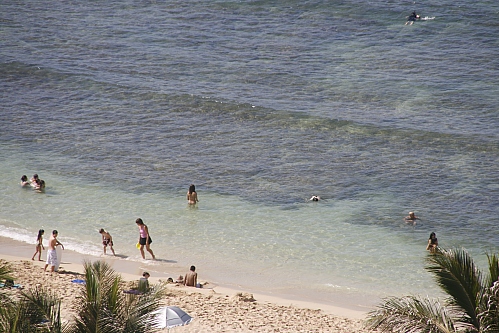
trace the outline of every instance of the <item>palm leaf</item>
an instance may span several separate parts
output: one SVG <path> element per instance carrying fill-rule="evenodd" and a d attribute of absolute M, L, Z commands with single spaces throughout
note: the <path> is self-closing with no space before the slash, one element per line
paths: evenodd
<path fill-rule="evenodd" d="M 19 297 L 2 305 L 2 311 L 0 311 L 0 332 L 18 333 L 43 332 L 61 333 L 62 331 L 60 312 L 60 302 L 54 295 L 49 293 L 42 288 L 41 290 L 31 290 L 20 293 Z"/>
<path fill-rule="evenodd" d="M 0 281 L 2 281 L 6 279 L 13 279 L 10 273 L 12 273 L 12 271 L 11 267 L 9 263 L 2 260 L 0 262 Z"/>
<path fill-rule="evenodd" d="M 74 324 L 70 327 L 70 332 L 91 333 L 110 332 L 120 332 L 115 328 L 109 329 L 108 323 L 113 314 L 108 305 L 108 299 L 113 297 L 111 294 L 114 286 L 119 284 L 121 280 L 119 276 L 115 273 L 107 263 L 101 261 L 97 261 L 93 263 L 87 261 L 84 262 L 85 278 L 85 286 L 79 298 L 82 305 L 75 319 Z"/>
<path fill-rule="evenodd" d="M 29 304 L 29 309 L 30 321 L 31 321 L 38 325 L 42 322 L 45 322 L 45 326 L 50 327 L 50 332 L 59 333 L 62 331 L 61 318 L 60 311 L 61 303 L 55 294 L 49 293 L 48 290 L 42 289 L 32 289 L 27 292 L 23 292 L 22 295 Z"/>
<path fill-rule="evenodd" d="M 493 286 L 494 282 L 498 281 L 499 277 L 499 260 L 498 255 L 494 253 L 495 254 L 487 254 L 489 269 L 489 275 L 487 278 L 484 282 L 484 287 L 489 288 Z"/>
<path fill-rule="evenodd" d="M 449 309 L 442 306 L 438 300 L 433 300 L 426 298 L 422 299 L 415 296 L 407 296 L 400 298 L 396 297 L 385 299 L 383 303 L 378 306 L 377 310 L 372 311 L 368 314 L 367 325 L 370 329 L 375 329 L 381 332 L 408 333 L 424 332 L 429 333 L 452 333 L 456 332 L 454 323 L 455 319 L 455 315 Z"/>
<path fill-rule="evenodd" d="M 10 279 L 13 280 L 12 274 L 11 276 L 12 271 L 11 267 L 9 263 L 2 260 L 0 260 L 0 282 L 2 282 L 6 280 L 6 279 Z M 0 304 L 2 304 L 8 302 L 9 298 L 10 297 L 6 296 L 3 292 L 0 292 Z M 0 307 L 0 311 L 2 310 Z"/>
<path fill-rule="evenodd" d="M 480 313 L 479 317 L 481 324 L 481 328 L 483 332 L 492 332 L 496 333 L 499 332 L 499 282 L 495 282 L 489 290 L 485 298 L 485 309 Z"/>
<path fill-rule="evenodd" d="M 426 269 L 433 273 L 439 286 L 451 297 L 450 304 L 458 307 L 463 310 L 464 314 L 462 321 L 471 324 L 479 331 L 480 325 L 478 314 L 481 307 L 482 297 L 485 291 L 482 284 L 482 274 L 475 265 L 472 259 L 466 251 L 456 249 L 454 250 L 442 250 L 435 254 L 429 255 L 427 258 L 429 265 Z"/>
<path fill-rule="evenodd" d="M 86 286 L 80 297 L 82 305 L 73 325 L 67 331 L 71 333 L 128 333 L 155 332 L 150 326 L 151 318 L 151 312 L 159 308 L 161 300 L 164 294 L 164 288 L 160 287 L 154 287 L 147 293 L 140 295 L 132 295 L 123 293 L 121 278 L 106 262 L 98 261 L 93 263 L 87 262 L 84 263 Z"/>

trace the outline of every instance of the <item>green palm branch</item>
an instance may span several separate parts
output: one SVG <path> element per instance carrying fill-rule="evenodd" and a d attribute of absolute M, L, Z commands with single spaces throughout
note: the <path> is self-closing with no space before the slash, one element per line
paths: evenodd
<path fill-rule="evenodd" d="M 0 292 L 0 332 L 13 333 L 49 332 L 60 333 L 62 328 L 60 317 L 60 303 L 54 295 L 49 293 L 45 290 L 34 290 L 23 291 L 15 297 L 5 292 Z M 0 264 L 0 280 L 13 279 L 11 266 L 6 262 L 1 261 Z"/>
<path fill-rule="evenodd" d="M 428 256 L 426 269 L 434 275 L 437 283 L 449 297 L 442 304 L 437 300 L 423 299 L 413 296 L 408 296 L 400 298 L 395 297 L 383 300 L 382 304 L 368 314 L 367 326 L 385 332 L 420 332 L 431 333 L 478 332 L 482 333 L 499 332 L 499 284 L 497 280 L 499 273 L 498 256 L 494 254 L 488 255 L 489 267 L 488 274 L 484 275 L 476 266 L 470 255 L 464 249 L 440 250 L 436 253 Z"/>
<path fill-rule="evenodd" d="M 26 292 L 22 292 L 17 299 L 10 299 L 2 305 L 0 313 L 0 332 L 17 333 L 29 333 L 33 332 L 40 333 L 46 332 L 55 333 L 61 333 L 62 329 L 60 313 L 60 302 L 55 295 L 51 294 L 46 290 L 38 290 L 34 289 Z"/>
<path fill-rule="evenodd" d="M 450 311 L 441 305 L 439 301 L 426 298 L 421 298 L 414 296 L 407 296 L 400 298 L 396 297 L 385 299 L 382 305 L 375 311 L 371 312 L 367 323 L 371 328 L 380 330 L 382 332 L 408 333 L 423 332 L 434 333 L 438 332 L 443 333 L 450 333 L 455 332 L 454 323 L 455 319 Z"/>
<path fill-rule="evenodd" d="M 487 332 L 499 332 L 499 283 L 494 283 L 490 289 L 484 300 L 486 305 L 485 309 L 479 316 L 482 331 Z"/>
<path fill-rule="evenodd" d="M 2 261 L 0 261 L 0 281 L 2 281 L 6 279 L 12 279 L 12 276 L 10 275 L 12 272 L 12 270 L 8 262 Z"/>
<path fill-rule="evenodd" d="M 120 276 L 105 262 L 99 261 L 92 263 L 84 262 L 86 284 L 79 298 L 81 305 L 74 322 L 68 330 L 69 333 L 129 333 L 154 332 L 150 325 L 154 320 L 153 311 L 158 309 L 165 292 L 165 287 L 161 285 L 154 286 L 146 293 L 139 295 L 124 294 L 122 288 L 123 282 Z"/>
<path fill-rule="evenodd" d="M 462 320 L 466 323 L 470 323 L 479 331 L 480 323 L 478 317 L 484 292 L 482 273 L 478 269 L 475 265 L 470 255 L 465 251 L 461 249 L 459 250 L 442 250 L 438 255 L 431 255 L 426 258 L 429 263 L 427 270 L 434 274 L 438 285 L 442 288 L 442 290 L 450 296 L 450 300 L 449 304 L 457 307 L 463 310 L 464 314 Z"/>
<path fill-rule="evenodd" d="M 6 279 L 13 279 L 11 275 L 12 271 L 11 267 L 8 263 L 4 261 L 0 261 L 0 282 L 5 282 Z M 7 311 L 6 307 L 7 305 L 10 301 L 10 299 L 5 293 L 1 292 L 1 288 L 0 290 L 0 304 L 5 304 L 5 306 L 0 306 L 0 314 L 1 316 L 2 312 Z"/>

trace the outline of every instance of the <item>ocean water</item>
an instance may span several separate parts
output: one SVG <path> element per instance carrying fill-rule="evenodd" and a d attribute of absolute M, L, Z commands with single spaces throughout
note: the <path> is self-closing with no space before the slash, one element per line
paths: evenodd
<path fill-rule="evenodd" d="M 99 255 L 102 251 L 98 229 L 103 227 L 113 235 L 116 252 L 139 265 L 143 261 L 134 246 L 139 235 L 134 220 L 140 216 L 150 229 L 158 272 L 194 264 L 204 281 L 278 295 L 370 306 L 384 296 L 412 294 L 440 295 L 431 277 L 424 269 L 429 232 L 436 232 L 442 248 L 465 247 L 484 268 L 487 252 L 498 252 L 499 155 L 499 5 L 494 1 L 438 1 L 298 1 L 71 1 L 51 3 L 36 1 L 0 3 L 0 235 L 35 244 L 37 229 L 58 230 L 67 249 Z M 44 194 L 19 187 L 20 176 L 37 174 L 48 183 Z M 195 183 L 200 201 L 196 208 L 188 207 L 185 196 L 190 183 Z M 405 26 L 405 17 L 414 11 L 434 19 Z M 421 218 L 414 227 L 402 219 L 412 210 Z M 321 202 L 309 202 L 311 195 L 320 195 Z"/>

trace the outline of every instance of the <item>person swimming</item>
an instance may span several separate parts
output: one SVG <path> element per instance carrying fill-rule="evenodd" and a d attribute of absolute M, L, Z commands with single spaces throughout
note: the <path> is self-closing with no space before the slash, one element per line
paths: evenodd
<path fill-rule="evenodd" d="M 308 200 L 313 201 L 319 201 L 321 198 L 318 196 L 314 195 Z"/>
<path fill-rule="evenodd" d="M 417 219 L 419 219 L 415 214 L 414 212 L 409 212 L 409 215 L 404 218 L 404 219 L 407 223 L 411 223 L 415 224 Z"/>
<path fill-rule="evenodd" d="M 413 11 L 413 13 L 407 17 L 407 21 L 406 21 L 405 25 L 411 25 L 417 20 L 421 19 L 420 15 L 415 12 L 417 11 Z"/>

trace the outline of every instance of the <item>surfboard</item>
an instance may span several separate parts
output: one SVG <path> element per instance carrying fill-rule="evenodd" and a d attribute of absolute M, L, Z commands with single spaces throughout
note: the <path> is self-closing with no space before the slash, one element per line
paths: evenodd
<path fill-rule="evenodd" d="M 434 17 L 427 17 L 429 16 L 421 18 L 419 19 L 424 20 L 432 20 L 436 18 Z"/>
<path fill-rule="evenodd" d="M 57 260 L 56 265 L 54 267 L 54 271 L 56 271 L 57 272 L 61 263 L 62 259 L 62 254 L 63 250 L 62 250 L 61 246 L 56 246 Z"/>

